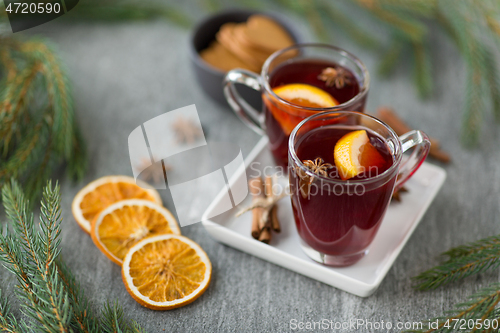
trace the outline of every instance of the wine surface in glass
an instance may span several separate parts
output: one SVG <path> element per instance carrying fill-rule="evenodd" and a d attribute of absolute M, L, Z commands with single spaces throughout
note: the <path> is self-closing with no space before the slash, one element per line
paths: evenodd
<path fill-rule="evenodd" d="M 339 104 L 345 103 L 360 93 L 360 86 L 357 78 L 349 69 L 338 64 L 330 61 L 315 59 L 300 59 L 302 60 L 291 61 L 279 66 L 271 72 L 269 82 L 272 89 L 288 84 L 297 84 L 295 83 L 307 84 L 321 89 L 327 92 L 335 98 Z M 297 105 L 297 109 L 277 102 L 264 98 L 264 107 L 266 131 L 269 138 L 270 148 L 277 165 L 282 167 L 286 167 L 288 163 L 288 140 L 291 130 L 301 121 L 307 117 L 315 113 L 314 111 L 306 110 Z M 324 81 L 318 78 L 324 69 L 329 67 L 343 70 L 348 83 L 339 89 L 334 83 L 329 85 Z M 363 111 L 364 103 L 361 103 L 359 109 L 354 109 L 349 111 Z"/>

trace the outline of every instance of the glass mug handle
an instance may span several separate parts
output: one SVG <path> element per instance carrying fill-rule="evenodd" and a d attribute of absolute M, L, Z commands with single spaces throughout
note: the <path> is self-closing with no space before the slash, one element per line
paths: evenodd
<path fill-rule="evenodd" d="M 247 70 L 240 69 L 236 69 L 228 72 L 224 78 L 223 85 L 224 94 L 229 104 L 238 117 L 249 127 L 257 133 L 264 136 L 263 124 L 264 122 L 263 114 L 248 104 L 241 96 L 236 89 L 236 83 L 245 85 L 257 91 L 262 91 L 262 86 L 259 75 Z"/>
<path fill-rule="evenodd" d="M 402 153 L 403 153 L 414 147 L 414 150 L 408 159 L 401 165 L 395 187 L 395 191 L 401 188 L 406 181 L 413 175 L 424 161 L 430 149 L 431 143 L 428 137 L 424 132 L 417 130 L 413 130 L 400 136 L 399 138 L 402 144 Z"/>

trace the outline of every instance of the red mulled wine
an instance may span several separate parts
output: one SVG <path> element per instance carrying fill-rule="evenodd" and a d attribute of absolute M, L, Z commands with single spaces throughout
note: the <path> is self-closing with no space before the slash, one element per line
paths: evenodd
<path fill-rule="evenodd" d="M 295 145 L 295 151 L 300 161 L 313 161 L 320 157 L 323 163 L 329 163 L 329 167 L 325 169 L 327 174 L 326 178 L 307 175 L 295 164 L 289 171 L 293 211 L 298 232 L 302 240 L 307 246 L 323 254 L 335 256 L 347 256 L 364 253 L 374 237 L 381 223 L 390 200 L 396 180 L 396 173 L 387 177 L 377 177 L 389 169 L 395 162 L 388 146 L 384 139 L 369 129 L 358 126 L 352 126 L 335 125 L 315 128 L 305 133 Z M 376 148 L 383 161 L 377 168 L 372 168 L 346 181 L 340 180 L 339 171 L 335 166 L 334 153 L 334 148 L 336 144 L 346 133 L 362 129 L 366 130 L 371 145 Z"/>
<path fill-rule="evenodd" d="M 340 105 L 351 100 L 360 93 L 360 85 L 355 75 L 349 69 L 338 64 L 330 61 L 315 59 L 302 59 L 300 60 L 286 62 L 273 70 L 269 77 L 269 83 L 272 89 L 286 85 L 300 83 L 319 88 L 331 95 L 339 104 L 339 110 L 363 111 L 366 98 L 366 95 L 354 104 L 346 104 L 345 108 Z M 264 105 L 266 132 L 269 138 L 270 148 L 278 166 L 286 167 L 288 163 L 287 151 L 288 147 L 288 139 L 291 132 L 298 123 L 307 117 L 321 110 L 321 106 L 310 103 L 293 104 L 284 103 L 278 99 L 263 95 Z M 329 82 L 320 76 L 326 69 L 332 69 L 342 72 L 342 80 Z M 308 109 L 307 107 L 317 108 L 317 110 Z"/>

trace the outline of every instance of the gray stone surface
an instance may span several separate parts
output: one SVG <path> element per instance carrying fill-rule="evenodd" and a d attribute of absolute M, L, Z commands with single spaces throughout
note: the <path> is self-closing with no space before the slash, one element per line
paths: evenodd
<path fill-rule="evenodd" d="M 190 104 L 196 104 L 204 127 L 208 130 L 208 139 L 212 141 L 230 140 L 241 146 L 244 155 L 248 154 L 259 138 L 236 118 L 227 107 L 220 106 L 204 95 L 195 82 L 188 58 L 188 32 L 164 22 L 108 25 L 93 24 L 61 25 L 50 23 L 36 30 L 55 41 L 69 70 L 76 104 L 78 121 L 88 145 L 91 165 L 83 183 L 75 184 L 62 179 L 64 219 L 62 249 L 63 255 L 95 307 L 101 306 L 107 300 L 119 300 L 128 314 L 151 332 L 273 332 L 290 331 L 290 321 L 316 321 L 327 319 L 341 322 L 358 319 L 396 323 L 421 320 L 439 314 L 480 287 L 499 280 L 497 272 L 481 274 L 431 292 L 416 292 L 411 287 L 411 277 L 436 264 L 438 253 L 465 242 L 500 233 L 500 169 L 499 130 L 489 121 L 485 121 L 481 147 L 467 151 L 459 143 L 465 74 L 463 63 L 456 49 L 439 33 L 433 34 L 431 51 L 435 56 L 435 92 L 430 100 L 422 101 L 416 95 L 411 79 L 410 63 L 403 62 L 391 79 L 382 79 L 376 75 L 377 56 L 342 38 L 336 39 L 336 43 L 358 55 L 366 64 L 373 75 L 367 110 L 373 111 L 380 105 L 390 105 L 412 125 L 439 139 L 453 157 L 453 163 L 447 166 L 448 177 L 442 189 L 375 294 L 367 298 L 360 298 L 305 277 L 218 243 L 209 237 L 200 223 L 182 229 L 183 234 L 198 242 L 207 252 L 213 263 L 212 283 L 204 295 L 190 305 L 173 311 L 157 312 L 142 307 L 129 296 L 122 283 L 119 268 L 98 251 L 88 236 L 82 232 L 72 218 L 70 207 L 73 196 L 85 183 L 102 176 L 112 174 L 131 174 L 127 146 L 127 136 L 136 126 L 157 115 Z M 12 284 L 7 273 L 2 269 L 2 284 Z M 490 112 L 485 112 L 485 119 L 491 119 Z"/>

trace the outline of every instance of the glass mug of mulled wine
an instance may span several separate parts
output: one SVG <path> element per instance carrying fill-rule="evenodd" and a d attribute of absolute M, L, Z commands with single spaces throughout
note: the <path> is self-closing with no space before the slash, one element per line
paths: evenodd
<path fill-rule="evenodd" d="M 318 112 L 350 110 L 363 112 L 369 88 L 369 74 L 363 63 L 356 57 L 348 52 L 334 46 L 323 44 L 298 44 L 276 52 L 269 57 L 264 64 L 260 75 L 246 70 L 236 69 L 228 72 L 224 81 L 224 93 L 229 104 L 240 119 L 257 133 L 267 135 L 269 139 L 269 146 L 277 166 L 286 167 L 288 162 L 288 144 L 289 136 L 296 125 L 309 116 Z M 242 84 L 261 92 L 263 103 L 263 110 L 259 112 L 249 105 L 237 92 L 234 84 Z"/>
<path fill-rule="evenodd" d="M 347 266 L 355 263 L 365 255 L 380 226 L 394 190 L 400 188 L 414 173 L 425 159 L 430 148 L 430 141 L 425 133 L 415 130 L 398 137 L 390 127 L 374 117 L 359 112 L 344 111 L 319 113 L 309 117 L 296 126 L 290 135 L 288 153 L 290 191 L 294 217 L 302 248 L 311 259 L 330 266 Z M 403 152 L 413 149 L 408 158 L 403 161 Z"/>

